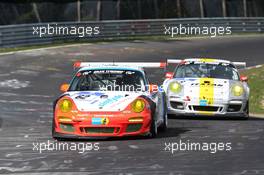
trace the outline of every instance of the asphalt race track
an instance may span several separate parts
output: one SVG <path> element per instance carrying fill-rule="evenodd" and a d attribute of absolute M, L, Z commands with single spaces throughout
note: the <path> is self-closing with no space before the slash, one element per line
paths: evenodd
<path fill-rule="evenodd" d="M 264 42 L 264 36 L 218 38 L 177 40 L 160 42 L 140 41 L 87 44 L 49 49 L 42 49 L 15 53 L 0 56 L 0 173 L 49 174 L 62 172 L 90 174 L 118 174 L 122 175 L 143 174 L 231 174 L 235 175 L 246 174 L 264 174 L 264 120 L 253 116 L 248 120 L 202 118 L 204 119 L 190 118 L 176 119 L 170 118 L 169 123 L 169 128 L 167 132 L 159 134 L 155 139 L 130 138 L 99 140 L 69 141 L 65 143 L 99 143 L 100 150 L 89 150 L 79 154 L 77 150 L 46 150 L 41 152 L 34 147 L 33 143 L 45 143 L 49 141 L 55 143 L 51 136 L 52 102 L 59 94 L 59 85 L 64 82 L 68 82 L 72 75 L 72 65 L 75 60 L 98 61 L 159 61 L 167 58 L 196 57 L 212 57 L 229 59 L 233 61 L 246 61 L 249 66 L 264 64 L 263 50 Z M 228 151 L 219 150 L 212 154 L 213 151 L 169 150 L 165 147 L 174 143 L 175 148 L 180 142 L 199 143 L 230 143 L 232 149 Z M 156 69 L 150 71 L 150 79 L 154 82 L 162 82 L 163 70 Z"/>

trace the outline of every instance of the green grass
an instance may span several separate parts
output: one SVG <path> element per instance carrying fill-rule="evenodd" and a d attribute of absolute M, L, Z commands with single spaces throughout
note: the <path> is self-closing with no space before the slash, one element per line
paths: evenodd
<path fill-rule="evenodd" d="M 250 101 L 249 99 L 250 104 L 249 109 L 250 107 L 250 113 L 260 114 L 264 114 L 264 65 L 261 66 L 263 67 L 255 68 L 254 68 L 247 70 L 240 71 L 242 75 L 244 75 L 248 76 L 248 82 L 250 89 Z"/>

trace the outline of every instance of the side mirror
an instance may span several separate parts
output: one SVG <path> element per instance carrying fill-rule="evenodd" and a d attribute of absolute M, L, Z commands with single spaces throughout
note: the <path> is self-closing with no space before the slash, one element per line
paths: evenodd
<path fill-rule="evenodd" d="M 246 76 L 241 76 L 240 79 L 242 82 L 247 82 L 248 81 L 248 77 Z"/>
<path fill-rule="evenodd" d="M 69 84 L 62 84 L 60 87 L 60 91 L 65 92 L 67 92 L 69 88 Z"/>
<path fill-rule="evenodd" d="M 149 87 L 149 92 L 151 93 L 159 91 L 158 90 L 158 85 L 152 84 L 150 84 Z"/>
<path fill-rule="evenodd" d="M 169 79 L 173 78 L 173 72 L 167 72 L 165 75 L 166 80 L 167 79 Z"/>

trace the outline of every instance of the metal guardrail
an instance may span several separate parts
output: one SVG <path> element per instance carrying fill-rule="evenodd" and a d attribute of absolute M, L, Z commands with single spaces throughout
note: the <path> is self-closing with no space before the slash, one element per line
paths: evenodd
<path fill-rule="evenodd" d="M 52 26 L 56 26 L 73 27 L 85 27 L 89 26 L 94 27 L 99 27 L 101 32 L 97 35 L 79 37 L 76 35 L 46 35 L 40 38 L 39 35 L 33 34 L 33 27 L 39 27 L 46 26 L 49 24 L 46 23 L 14 25 L 0 26 L 0 47 L 13 47 L 31 45 L 45 44 L 49 44 L 58 42 L 79 41 L 99 40 L 106 39 L 117 39 L 129 37 L 140 36 L 147 36 L 164 35 L 164 26 L 179 26 L 181 23 L 183 26 L 206 27 L 220 27 L 231 27 L 232 34 L 235 33 L 263 33 L 264 29 L 264 17 L 259 17 L 255 18 L 191 18 L 169 19 L 134 20 L 107 21 L 85 22 L 76 22 L 54 23 L 48 23 Z"/>

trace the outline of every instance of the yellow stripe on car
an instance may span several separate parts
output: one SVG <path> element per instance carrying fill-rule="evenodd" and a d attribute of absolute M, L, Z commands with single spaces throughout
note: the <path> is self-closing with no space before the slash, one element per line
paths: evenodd
<path fill-rule="evenodd" d="M 199 111 L 198 114 L 203 115 L 214 115 L 213 112 L 209 111 Z"/>
<path fill-rule="evenodd" d="M 207 58 L 204 58 L 200 59 L 200 61 L 206 63 L 215 62 L 217 60 L 215 59 Z"/>
<path fill-rule="evenodd" d="M 210 106 L 214 104 L 214 79 L 212 78 L 200 78 L 200 87 L 199 102 L 201 106 Z M 201 111 L 198 113 L 203 114 L 211 114 L 214 112 L 208 111 Z"/>

